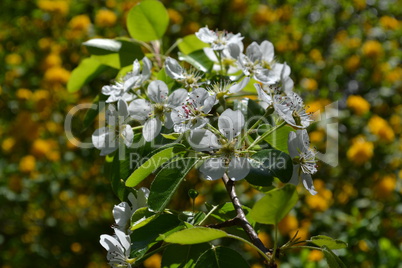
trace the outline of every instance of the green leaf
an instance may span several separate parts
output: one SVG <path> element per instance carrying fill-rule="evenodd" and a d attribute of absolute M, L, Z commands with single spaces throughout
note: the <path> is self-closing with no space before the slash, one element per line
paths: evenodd
<path fill-rule="evenodd" d="M 166 74 L 166 71 L 164 66 L 157 74 L 157 79 L 163 81 L 164 81 L 170 90 L 172 89 L 176 82 L 176 81 Z"/>
<path fill-rule="evenodd" d="M 142 227 L 149 223 L 153 220 L 159 215 L 157 214 L 155 214 L 149 211 L 147 207 L 144 207 L 137 209 L 134 213 L 131 218 L 131 221 L 132 223 L 130 228 L 132 231 Z"/>
<path fill-rule="evenodd" d="M 259 186 L 268 186 L 272 185 L 273 180 L 275 176 L 283 182 L 286 183 L 291 179 L 293 171 L 293 167 L 292 160 L 289 155 L 281 151 L 273 149 L 266 149 L 258 152 L 252 155 L 250 161 L 250 166 L 251 166 L 249 174 L 244 178 L 251 184 Z"/>
<path fill-rule="evenodd" d="M 209 47 L 209 45 L 201 41 L 195 34 L 191 34 L 184 37 L 178 45 L 178 46 L 180 50 L 183 54 L 189 54 L 195 51 L 203 49 L 205 47 Z"/>
<path fill-rule="evenodd" d="M 278 129 L 269 135 L 264 139 L 267 142 L 273 147 L 277 149 L 286 153 L 288 153 L 288 143 L 287 145 L 289 133 L 292 131 L 295 131 L 292 127 L 288 126 L 283 126 Z"/>
<path fill-rule="evenodd" d="M 185 229 L 174 233 L 164 238 L 164 241 L 170 243 L 181 244 L 185 245 L 196 244 L 207 242 L 220 238 L 227 236 L 227 233 L 221 230 L 217 229 L 210 228 L 204 227 L 195 227 L 190 229 Z"/>
<path fill-rule="evenodd" d="M 162 268 L 194 268 L 196 262 L 200 255 L 207 250 L 211 248 L 211 245 L 207 243 L 200 243 L 202 244 L 188 245 L 180 245 L 176 244 L 170 245 L 166 248 L 163 254 L 162 263 Z"/>
<path fill-rule="evenodd" d="M 338 256 L 331 251 L 328 247 L 324 246 L 323 245 L 322 249 L 323 252 L 329 268 L 345 268 L 347 267 Z"/>
<path fill-rule="evenodd" d="M 164 6 L 161 2 L 152 0 L 143 1 L 138 4 L 131 9 L 128 14 L 127 21 L 127 26 L 130 36 L 138 40 L 146 42 L 157 40 L 161 39 L 165 33 L 167 29 L 169 22 L 169 17 L 167 11 Z"/>
<path fill-rule="evenodd" d="M 227 267 L 234 268 L 245 268 L 249 267 L 249 265 L 238 252 L 232 249 L 225 247 L 215 247 L 208 250 L 201 255 L 197 261 L 195 268 L 206 268 L 204 267 L 213 268 L 223 268 Z"/>
<path fill-rule="evenodd" d="M 205 219 L 206 215 L 203 211 L 200 211 L 194 214 L 192 211 L 182 211 L 179 215 L 179 219 L 183 221 L 187 222 L 193 225 L 197 225 L 199 223 L 204 219 Z"/>
<path fill-rule="evenodd" d="M 123 39 L 122 40 L 104 39 L 92 39 L 88 41 L 83 43 L 88 49 L 92 56 L 94 58 L 102 64 L 107 65 L 113 68 L 118 69 L 123 68 L 121 67 L 131 66 L 134 60 L 143 58 L 144 55 L 139 45 Z"/>
<path fill-rule="evenodd" d="M 179 60 L 188 62 L 189 63 L 197 69 L 203 72 L 208 72 L 212 69 L 213 65 L 213 63 L 205 54 L 203 50 L 198 50 L 186 55 L 180 52 L 178 53 L 179 57 Z"/>
<path fill-rule="evenodd" d="M 306 241 L 309 242 L 310 242 L 320 247 L 326 246 L 327 247 L 332 250 L 334 249 L 338 249 L 347 248 L 347 243 L 337 239 L 334 239 L 330 237 L 323 235 L 317 235 L 319 236 L 314 236 L 310 238 L 311 239 Z"/>
<path fill-rule="evenodd" d="M 101 73 L 105 71 L 110 67 L 102 64 L 94 58 L 90 57 L 85 59 L 72 71 L 71 75 L 67 84 L 67 88 L 68 92 L 73 93 L 81 89 L 85 85 L 91 81 L 95 78 Z"/>
<path fill-rule="evenodd" d="M 137 185 L 147 177 L 155 170 L 178 154 L 182 150 L 178 150 L 178 148 L 184 149 L 186 146 L 179 144 L 172 144 L 167 148 L 158 152 L 151 157 L 130 175 L 126 181 L 126 187 L 134 187 Z"/>
<path fill-rule="evenodd" d="M 298 202 L 298 197 L 295 185 L 288 184 L 281 188 L 273 190 L 267 193 L 264 197 L 257 201 L 252 209 L 251 213 L 251 217 L 257 222 L 265 224 L 277 224 L 294 206 Z"/>
<path fill-rule="evenodd" d="M 175 193 L 177 189 L 181 182 L 198 160 L 197 158 L 182 158 L 177 160 L 170 162 L 163 167 L 156 176 L 152 184 L 150 189 L 150 193 L 148 201 L 150 209 L 156 212 L 162 211 L 167 205 Z"/>
<path fill-rule="evenodd" d="M 135 253 L 131 256 L 137 258 L 143 256 L 149 248 L 150 248 L 156 243 L 162 240 L 160 236 L 168 235 L 172 233 L 176 232 L 184 228 L 183 224 L 179 220 L 176 215 L 168 214 L 161 214 L 153 220 L 144 226 L 140 228 L 134 230 L 131 235 L 131 243 L 132 241 L 131 250 Z"/>

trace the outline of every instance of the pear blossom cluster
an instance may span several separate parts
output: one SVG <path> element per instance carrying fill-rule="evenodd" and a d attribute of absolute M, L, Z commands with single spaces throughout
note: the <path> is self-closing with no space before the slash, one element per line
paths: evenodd
<path fill-rule="evenodd" d="M 112 212 L 115 220 L 115 225 L 112 227 L 114 231 L 114 235 L 104 234 L 100 236 L 100 244 L 108 251 L 107 255 L 107 259 L 110 266 L 115 268 L 120 267 L 126 267 L 131 268 L 136 259 L 130 259 L 131 247 L 131 240 L 130 236 L 131 232 L 130 225 L 133 214 L 139 209 L 147 206 L 147 201 L 149 194 L 149 189 L 143 187 L 138 190 L 136 198 L 132 192 L 128 196 L 130 203 L 126 202 L 122 202 L 117 205 L 115 205 Z"/>
<path fill-rule="evenodd" d="M 173 86 L 153 76 L 153 68 L 150 58 L 144 57 L 141 62 L 134 60 L 133 70 L 116 83 L 102 87 L 102 93 L 108 96 L 107 102 L 109 106 L 106 112 L 106 126 L 97 129 L 92 136 L 93 145 L 101 151 L 101 156 L 112 153 L 122 146 L 131 147 L 135 132 L 140 131 L 145 142 L 151 142 L 161 134 L 175 133 L 184 134 L 186 141 L 203 160 L 200 170 L 209 181 L 221 178 L 225 173 L 234 181 L 241 180 L 248 175 L 250 168 L 249 160 L 253 150 L 247 146 L 244 114 L 240 111 L 225 107 L 226 98 L 231 98 L 246 88 L 254 88 L 258 96 L 260 105 L 268 111 L 272 111 L 278 120 L 294 128 L 288 138 L 289 152 L 294 164 L 294 169 L 291 183 L 297 184 L 301 180 L 305 188 L 312 194 L 316 194 L 311 177 L 316 171 L 315 151 L 309 148 L 308 135 L 306 129 L 313 121 L 306 109 L 301 96 L 294 91 L 294 83 L 290 76 L 292 69 L 285 63 L 280 63 L 275 59 L 274 46 L 270 41 L 264 41 L 260 44 L 253 42 L 244 50 L 243 37 L 239 34 L 234 34 L 223 31 L 213 31 L 204 26 L 195 35 L 203 42 L 210 45 L 203 50 L 207 58 L 213 62 L 212 74 L 216 74 L 216 78 L 211 80 L 211 75 L 198 70 L 185 68 L 186 64 L 170 57 L 166 57 L 163 66 L 165 74 L 175 82 Z M 217 127 L 212 125 L 217 122 Z"/>

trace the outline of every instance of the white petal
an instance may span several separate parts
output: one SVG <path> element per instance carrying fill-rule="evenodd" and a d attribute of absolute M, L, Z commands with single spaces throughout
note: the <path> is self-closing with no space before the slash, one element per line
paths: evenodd
<path fill-rule="evenodd" d="M 119 120 L 120 120 L 124 121 L 128 116 L 129 115 L 127 102 L 122 99 L 121 98 L 118 102 L 118 111 L 119 117 L 122 117 L 122 119 L 119 118 Z"/>
<path fill-rule="evenodd" d="M 111 104 L 111 105 L 108 106 L 108 108 L 105 113 L 106 121 L 108 125 L 114 126 L 118 125 L 118 113 L 115 106 Z"/>
<path fill-rule="evenodd" d="M 249 83 L 250 79 L 250 77 L 245 77 L 240 83 L 236 83 L 229 88 L 229 92 L 232 93 L 236 93 L 240 91 Z"/>
<path fill-rule="evenodd" d="M 135 76 L 131 76 L 131 74 L 128 74 L 128 76 L 124 77 L 124 91 L 127 91 L 134 87 L 134 88 L 138 88 L 140 86 L 141 80 L 141 76 L 139 75 Z"/>
<path fill-rule="evenodd" d="M 199 170 L 205 175 L 207 180 L 216 180 L 222 178 L 224 174 L 226 168 L 224 164 L 224 159 L 222 158 L 210 158 L 205 161 L 201 166 Z"/>
<path fill-rule="evenodd" d="M 126 254 L 129 253 L 130 249 L 130 237 L 127 235 L 122 231 L 118 229 L 114 229 L 115 231 L 115 233 L 119 240 L 121 245 L 122 245 L 125 250 Z"/>
<path fill-rule="evenodd" d="M 239 57 L 243 50 L 243 46 L 242 42 L 237 42 L 239 43 L 232 43 L 228 45 L 228 49 L 229 53 L 232 58 L 237 59 Z"/>
<path fill-rule="evenodd" d="M 114 94 L 115 90 L 111 85 L 106 85 L 102 87 L 101 91 L 103 95 L 110 95 Z"/>
<path fill-rule="evenodd" d="M 184 79 L 185 77 L 183 73 L 183 69 L 180 65 L 175 59 L 168 57 L 165 61 L 165 70 L 168 75 L 169 76 L 173 79 L 177 80 Z"/>
<path fill-rule="evenodd" d="M 162 81 L 158 80 L 155 80 L 150 83 L 148 87 L 148 97 L 153 101 L 156 103 L 162 103 L 167 99 L 168 95 L 168 88 L 166 84 Z"/>
<path fill-rule="evenodd" d="M 302 173 L 301 175 L 303 184 L 305 188 L 309 191 L 311 195 L 313 195 L 317 194 L 317 190 L 316 192 L 311 175 L 309 174 Z"/>
<path fill-rule="evenodd" d="M 209 47 L 205 47 L 204 49 L 203 47 L 204 52 L 209 59 L 214 62 L 219 62 L 219 61 L 214 51 L 214 50 Z"/>
<path fill-rule="evenodd" d="M 189 99 L 197 106 L 195 107 L 200 107 L 209 96 L 209 93 L 203 88 L 198 88 L 189 93 Z"/>
<path fill-rule="evenodd" d="M 174 108 L 183 104 L 188 95 L 188 91 L 182 88 L 181 88 L 172 92 L 168 99 L 169 106 L 172 108 Z"/>
<path fill-rule="evenodd" d="M 163 115 L 165 115 L 165 119 L 164 126 L 169 129 L 171 129 L 173 127 L 174 123 L 171 116 L 171 112 L 166 113 Z"/>
<path fill-rule="evenodd" d="M 128 109 L 132 118 L 133 118 L 140 121 L 144 121 L 150 116 L 152 109 L 151 105 L 150 104 L 147 100 L 141 99 L 137 99 L 133 101 L 132 101 L 129 106 Z"/>
<path fill-rule="evenodd" d="M 127 227 L 127 225 L 132 215 L 132 212 L 130 207 L 128 203 L 126 202 L 122 202 L 119 204 L 114 206 L 112 213 L 115 220 L 115 222 L 119 227 L 123 228 Z"/>
<path fill-rule="evenodd" d="M 116 249 L 120 248 L 121 250 L 121 245 L 117 239 L 112 236 L 104 234 L 100 236 L 100 244 L 108 251 L 116 251 Z"/>
<path fill-rule="evenodd" d="M 131 126 L 127 124 L 126 124 L 121 127 L 121 134 L 124 144 L 128 147 L 130 147 L 132 144 L 134 137 L 134 132 Z"/>
<path fill-rule="evenodd" d="M 218 120 L 218 126 L 219 130 L 229 141 L 233 140 L 233 138 L 239 135 L 244 125 L 245 121 L 244 122 L 244 117 L 241 111 L 237 110 L 238 111 L 234 111 L 230 109 L 226 109 L 220 116 Z"/>
<path fill-rule="evenodd" d="M 95 148 L 99 149 L 100 150 L 105 147 L 106 141 L 106 140 L 108 137 L 110 129 L 107 127 L 103 127 L 96 130 L 95 131 L 92 136 L 92 142 Z"/>
<path fill-rule="evenodd" d="M 196 130 L 192 130 L 188 138 L 188 141 L 191 147 L 197 151 L 210 151 L 213 149 L 217 149 L 221 147 L 222 146 L 218 143 L 218 139 L 215 134 L 208 130 L 202 129 L 194 129 Z"/>
<path fill-rule="evenodd" d="M 143 129 L 143 134 L 145 141 L 149 142 L 153 140 L 160 132 L 162 125 L 160 120 L 156 118 L 151 118 L 145 122 Z"/>
<path fill-rule="evenodd" d="M 133 61 L 132 74 L 131 72 L 132 76 L 136 76 L 140 74 L 140 67 L 141 67 L 139 62 L 138 59 L 135 59 L 134 63 Z"/>
<path fill-rule="evenodd" d="M 256 83 L 254 85 L 257 90 L 257 91 L 259 98 L 260 99 L 265 102 L 269 105 L 271 105 L 273 102 L 273 100 L 271 96 L 264 91 L 260 84 Z"/>
<path fill-rule="evenodd" d="M 151 74 L 152 64 L 150 60 L 146 57 L 145 57 L 141 60 L 143 60 L 143 67 L 142 74 L 143 78 L 141 79 L 145 80 L 149 78 Z"/>
<path fill-rule="evenodd" d="M 210 112 L 212 108 L 215 104 L 216 100 L 216 96 L 214 95 L 210 96 L 208 96 L 204 101 L 201 109 L 202 111 L 202 112 L 206 113 L 206 114 Z"/>
<path fill-rule="evenodd" d="M 274 57 L 274 47 L 272 43 L 268 41 L 263 41 L 260 46 L 260 47 L 262 54 L 262 60 L 263 60 L 269 63 L 273 61 Z"/>
<path fill-rule="evenodd" d="M 300 169 L 300 165 L 293 165 L 293 171 L 291 179 L 289 182 L 290 183 L 297 186 L 299 183 L 299 175 L 301 170 Z"/>
<path fill-rule="evenodd" d="M 248 174 L 250 170 L 250 165 L 248 159 L 244 157 L 233 157 L 230 162 L 229 164 L 228 171 L 228 175 L 231 180 L 237 181 L 242 179 L 246 177 Z"/>
<path fill-rule="evenodd" d="M 261 60 L 262 56 L 262 54 L 261 50 L 259 46 L 256 42 L 254 42 L 248 46 L 246 50 L 246 54 L 249 59 L 253 62 L 258 61 L 256 60 Z"/>
<path fill-rule="evenodd" d="M 290 157 L 293 158 L 299 155 L 298 146 L 298 141 L 296 132 L 292 131 L 291 131 L 288 136 L 288 140 L 287 145 L 288 143 L 288 149 Z"/>
<path fill-rule="evenodd" d="M 148 188 L 142 187 L 137 191 L 137 208 L 146 207 L 147 205 L 147 201 L 149 196 L 150 190 Z"/>
<path fill-rule="evenodd" d="M 204 27 L 200 29 L 199 30 L 199 31 L 194 34 L 201 40 L 201 41 L 206 43 L 210 43 L 214 42 L 217 38 L 217 34 L 213 31 L 208 29 L 208 27 Z"/>

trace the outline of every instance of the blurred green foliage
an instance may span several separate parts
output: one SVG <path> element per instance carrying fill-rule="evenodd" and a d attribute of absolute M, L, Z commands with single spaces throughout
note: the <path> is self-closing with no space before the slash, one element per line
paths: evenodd
<path fill-rule="evenodd" d="M 298 91 L 308 99 L 311 111 L 324 110 L 327 104 L 338 100 L 339 109 L 339 164 L 335 167 L 322 164 L 314 179 L 318 195 L 310 196 L 300 189 L 300 200 L 294 210 L 280 222 L 279 229 L 281 234 L 293 234 L 298 230 L 303 239 L 318 234 L 326 234 L 348 242 L 350 248 L 337 251 L 348 267 L 401 267 L 402 233 L 401 177 L 402 141 L 400 136 L 402 124 L 402 48 L 402 2 L 398 0 L 381 1 L 369 0 L 316 1 L 187 0 L 183 1 L 162 1 L 168 9 L 170 22 L 164 42 L 165 50 L 177 39 L 193 33 L 203 26 L 243 33 L 246 42 L 269 40 L 274 44 L 279 61 L 286 61 L 292 68 L 292 78 Z M 99 243 L 99 235 L 105 232 L 113 222 L 111 209 L 119 200 L 113 195 L 103 170 L 103 161 L 94 149 L 79 149 L 67 140 L 63 127 L 65 116 L 76 103 L 90 102 L 117 73 L 107 72 L 77 93 L 71 94 L 66 91 L 66 85 L 71 71 L 88 53 L 81 43 L 95 37 L 113 38 L 127 35 L 124 18 L 136 1 L 110 0 L 100 1 L 57 0 L 17 1 L 3 0 L 0 12 L 0 60 L 6 64 L 0 65 L 0 179 L 0 267 L 107 267 L 105 253 Z M 221 183 L 201 182 L 194 173 L 180 194 L 186 199 L 188 189 L 193 188 L 200 192 L 194 203 L 199 209 L 205 201 L 219 202 L 226 199 Z M 302 250 L 299 254 L 286 256 L 279 267 L 325 267 L 322 253 Z M 325 125 L 318 123 L 310 128 L 310 138 L 319 151 L 325 151 L 326 131 Z M 89 142 L 93 129 L 82 130 L 81 125 L 84 115 L 79 113 L 73 122 L 74 135 L 83 142 Z M 254 203 L 259 197 L 257 191 L 242 183 L 238 189 L 245 204 Z M 143 264 L 147 267 L 158 267 L 159 255 L 155 255 Z M 272 230 L 268 229 L 260 234 L 263 241 L 270 245 Z M 191 200 L 184 204 L 176 202 L 171 205 L 191 209 Z M 251 252 L 247 252 L 251 265 L 255 261 Z"/>

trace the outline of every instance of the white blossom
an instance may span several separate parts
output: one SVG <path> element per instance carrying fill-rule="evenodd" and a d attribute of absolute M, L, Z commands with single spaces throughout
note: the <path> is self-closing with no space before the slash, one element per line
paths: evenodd
<path fill-rule="evenodd" d="M 114 268 L 127 267 L 132 267 L 131 264 L 135 261 L 132 259 L 130 259 L 131 243 L 130 236 L 125 234 L 124 232 L 120 230 L 115 228 L 115 236 L 105 234 L 100 236 L 100 244 L 108 251 L 107 255 L 107 259 L 110 266 Z"/>
<path fill-rule="evenodd" d="M 133 70 L 125 75 L 123 79 L 124 81 L 123 85 L 125 92 L 126 92 L 131 89 L 135 89 L 140 88 L 145 81 L 148 80 L 151 74 L 152 63 L 151 62 L 147 57 L 142 58 L 143 64 L 142 74 L 140 71 L 141 66 L 137 59 L 133 62 Z"/>
<path fill-rule="evenodd" d="M 128 105 L 124 100 L 119 100 L 117 106 L 119 111 L 116 111 L 116 107 L 111 104 L 106 112 L 106 121 L 108 125 L 105 127 L 100 128 L 95 131 L 92 136 L 92 142 L 95 148 L 101 150 L 100 155 L 106 155 L 111 153 L 118 149 L 120 144 L 124 144 L 128 147 L 130 147 L 132 143 L 134 137 L 134 133 L 131 127 L 127 122 L 129 118 Z"/>
<path fill-rule="evenodd" d="M 310 114 L 306 112 L 306 110 L 302 99 L 296 92 L 291 92 L 286 95 L 274 95 L 274 108 L 278 115 L 290 125 L 297 128 L 307 128 L 313 120 Z"/>
<path fill-rule="evenodd" d="M 107 100 L 106 99 L 106 103 L 111 103 L 116 102 L 120 100 L 124 100 L 125 102 L 129 102 L 136 98 L 135 94 L 134 94 L 130 92 L 126 92 L 124 88 L 123 83 L 118 82 L 114 83 L 116 84 L 103 86 L 101 91 L 103 95 L 109 96 Z"/>
<path fill-rule="evenodd" d="M 129 110 L 132 118 L 144 123 L 143 132 L 144 139 L 149 142 L 155 138 L 160 132 L 163 125 L 168 128 L 173 128 L 173 122 L 171 118 L 171 113 L 174 108 L 182 104 L 187 96 L 187 91 L 184 89 L 177 89 L 168 97 L 168 87 L 163 81 L 155 80 L 149 84 L 147 94 L 150 100 L 150 101 L 143 99 L 137 99 L 130 103 Z"/>
<path fill-rule="evenodd" d="M 204 52 L 209 59 L 214 62 L 213 69 L 218 72 L 224 69 L 227 74 L 232 74 L 236 73 L 241 70 L 241 69 L 237 62 L 238 58 L 242 52 L 244 47 L 243 43 L 240 40 L 239 42 L 230 44 L 225 48 L 222 51 L 218 52 L 210 47 L 203 48 Z M 218 54 L 220 58 L 219 61 Z"/>
<path fill-rule="evenodd" d="M 167 57 L 165 61 L 165 66 L 166 74 L 173 79 L 182 83 L 188 88 L 195 88 L 199 86 L 198 80 L 199 81 L 201 77 L 200 73 L 194 70 L 191 70 L 188 72 L 180 66 L 180 64 L 174 59 L 170 57 Z"/>
<path fill-rule="evenodd" d="M 242 37 L 240 33 L 235 34 L 229 33 L 225 31 L 215 31 L 209 30 L 207 26 L 202 28 L 197 32 L 195 34 L 202 42 L 210 44 L 212 49 L 214 50 L 221 51 L 228 47 L 231 44 L 235 44 L 241 42 L 241 40 L 245 37 Z"/>
<path fill-rule="evenodd" d="M 311 175 L 317 172 L 317 167 L 315 157 L 315 151 L 309 147 L 310 143 L 307 131 L 304 129 L 302 130 L 298 130 L 294 133 L 293 131 L 289 133 L 288 142 L 288 147 L 289 153 L 293 161 L 293 174 L 290 183 L 297 185 L 301 179 L 304 186 L 312 195 L 315 195 L 316 193 Z"/>
<path fill-rule="evenodd" d="M 237 143 L 236 137 L 240 134 L 245 123 L 243 114 L 239 111 L 234 111 L 230 109 L 226 109 L 220 116 L 218 120 L 218 127 L 221 134 L 218 136 L 209 130 L 203 129 L 197 129 L 190 132 L 189 140 L 190 145 L 197 151 L 215 151 L 210 158 L 205 160 L 199 170 L 205 175 L 208 180 L 215 180 L 221 178 L 226 171 L 231 180 L 240 180 L 247 176 L 250 170 L 250 165 L 247 158 L 240 154 L 236 147 Z"/>
<path fill-rule="evenodd" d="M 172 110 L 171 117 L 174 124 L 174 132 L 182 133 L 188 130 L 201 128 L 209 122 L 208 115 L 215 103 L 216 99 L 216 95 L 209 95 L 208 91 L 203 88 L 197 88 L 192 91 L 184 102 L 184 103 Z"/>

